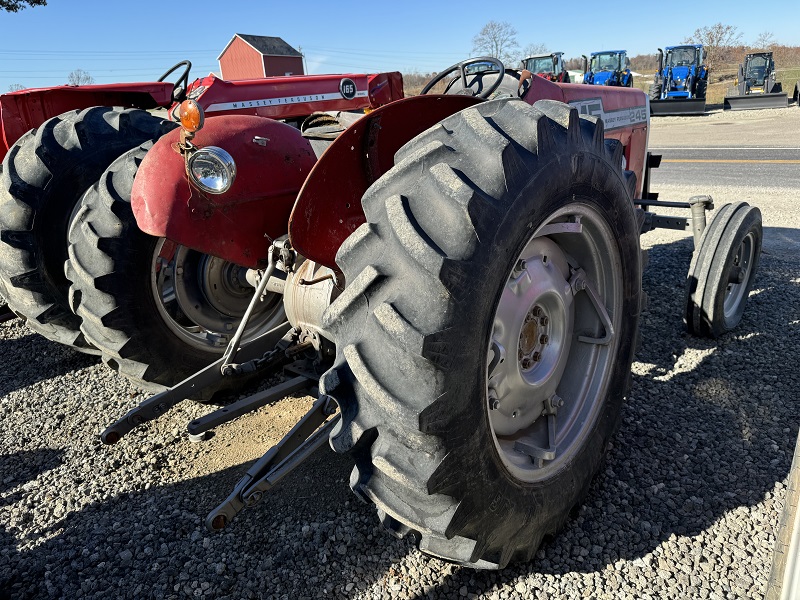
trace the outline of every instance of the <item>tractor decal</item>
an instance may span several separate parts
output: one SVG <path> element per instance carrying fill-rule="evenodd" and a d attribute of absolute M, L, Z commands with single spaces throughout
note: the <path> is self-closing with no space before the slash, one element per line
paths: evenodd
<path fill-rule="evenodd" d="M 297 104 L 316 101 L 337 100 L 345 97 L 339 92 L 332 93 L 296 96 L 291 96 L 276 98 L 269 98 L 245 101 L 221 103 L 216 103 L 209 106 L 205 111 L 206 113 L 243 109 L 262 106 L 271 106 L 291 104 Z M 368 92 L 365 90 L 357 92 L 344 99 L 352 99 L 358 97 L 368 97 Z"/>
<path fill-rule="evenodd" d="M 605 111 L 603 105 L 602 98 L 596 98 L 577 100 L 569 102 L 570 105 L 576 108 L 581 115 L 585 115 L 594 116 L 602 119 L 605 125 L 607 131 L 639 124 L 643 124 L 647 122 L 647 106 L 639 106 Z"/>

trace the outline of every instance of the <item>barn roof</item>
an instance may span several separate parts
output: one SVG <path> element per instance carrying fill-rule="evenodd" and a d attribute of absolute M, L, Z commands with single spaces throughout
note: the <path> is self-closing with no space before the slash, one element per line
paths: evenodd
<path fill-rule="evenodd" d="M 236 33 L 217 58 L 218 61 L 236 37 L 240 38 L 261 54 L 267 56 L 293 56 L 300 57 L 303 55 L 287 43 L 280 37 L 252 35 Z"/>

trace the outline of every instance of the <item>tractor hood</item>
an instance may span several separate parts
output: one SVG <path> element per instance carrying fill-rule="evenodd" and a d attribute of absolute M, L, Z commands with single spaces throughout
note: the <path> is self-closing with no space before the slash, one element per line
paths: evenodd
<path fill-rule="evenodd" d="M 690 76 L 691 68 L 686 66 L 677 66 L 672 68 L 670 72 L 671 86 L 672 90 L 683 90 L 686 86 L 686 79 Z"/>
<path fill-rule="evenodd" d="M 593 74 L 592 83 L 595 85 L 608 85 L 607 81 L 608 82 L 614 78 L 615 72 L 613 71 L 601 71 Z"/>

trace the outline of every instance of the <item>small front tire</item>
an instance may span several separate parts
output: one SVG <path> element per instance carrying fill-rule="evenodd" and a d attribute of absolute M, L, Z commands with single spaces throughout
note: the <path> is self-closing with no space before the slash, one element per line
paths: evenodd
<path fill-rule="evenodd" d="M 716 338 L 734 329 L 741 320 L 749 293 L 752 287 L 759 262 L 763 236 L 761 212 L 743 201 L 722 206 L 705 229 L 692 259 L 687 279 L 684 321 L 690 333 L 699 337 Z"/>

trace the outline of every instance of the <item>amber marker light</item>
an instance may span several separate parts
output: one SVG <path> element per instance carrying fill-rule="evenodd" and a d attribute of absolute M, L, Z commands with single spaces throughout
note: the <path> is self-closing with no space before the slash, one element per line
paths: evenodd
<path fill-rule="evenodd" d="M 195 133 L 203 127 L 204 123 L 204 115 L 202 109 L 196 101 L 192 99 L 187 99 L 180 104 L 179 113 L 179 118 L 182 128 L 188 132 Z"/>

